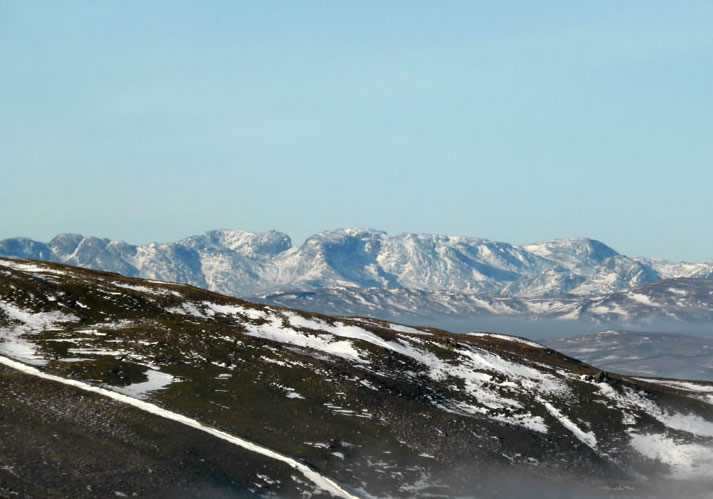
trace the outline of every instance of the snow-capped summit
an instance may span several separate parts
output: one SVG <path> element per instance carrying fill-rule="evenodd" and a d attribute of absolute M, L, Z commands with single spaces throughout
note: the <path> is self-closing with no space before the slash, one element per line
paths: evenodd
<path fill-rule="evenodd" d="M 178 244 L 197 251 L 210 252 L 216 252 L 231 251 L 252 258 L 271 258 L 291 248 L 292 244 L 291 239 L 286 234 L 275 231 L 270 231 L 262 233 L 255 233 L 223 229 L 205 232 L 201 234 L 183 239 Z"/>
<path fill-rule="evenodd" d="M 587 238 L 572 238 L 546 241 L 538 243 L 522 246 L 524 250 L 547 259 L 555 261 L 568 269 L 573 271 L 590 269 L 600 264 L 605 260 L 612 257 L 619 256 L 618 252 L 603 243 L 599 241 Z"/>
<path fill-rule="evenodd" d="M 48 244 L 51 249 L 59 259 L 64 260 L 68 259 L 81 243 L 84 238 L 83 235 L 71 233 L 62 233 L 54 237 Z"/>

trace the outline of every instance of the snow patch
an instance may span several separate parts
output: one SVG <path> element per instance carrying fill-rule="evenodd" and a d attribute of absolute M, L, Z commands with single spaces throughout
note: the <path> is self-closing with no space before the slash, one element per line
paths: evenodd
<path fill-rule="evenodd" d="M 646 305 L 655 305 L 647 295 L 639 294 L 631 292 L 627 294 L 629 298 L 639 303 Z"/>
<path fill-rule="evenodd" d="M 431 335 L 431 333 L 423 331 L 407 326 L 396 324 L 388 324 L 390 329 L 395 331 L 404 333 L 422 335 Z"/>
<path fill-rule="evenodd" d="M 178 292 L 173 290 L 169 290 L 164 288 L 152 288 L 144 286 L 128 284 L 116 281 L 112 281 L 111 284 L 116 287 L 136 291 L 147 294 L 157 296 L 165 296 L 169 294 L 176 296 L 183 296 Z"/>
<path fill-rule="evenodd" d="M 42 273 L 58 275 L 66 275 L 66 272 L 59 270 L 28 263 L 24 263 L 0 259 L 0 265 L 20 271 L 32 273 Z"/>
<path fill-rule="evenodd" d="M 335 340 L 332 336 L 323 334 L 310 334 L 287 327 L 283 326 L 283 319 L 278 316 L 272 316 L 269 321 L 263 324 L 257 325 L 247 324 L 248 331 L 247 335 L 305 348 L 309 348 L 359 363 L 366 363 L 363 353 L 356 349 L 351 342 L 344 340 Z"/>
<path fill-rule="evenodd" d="M 175 377 L 169 374 L 163 372 L 150 369 L 144 373 L 148 378 L 146 382 L 135 383 L 122 387 L 112 387 L 113 390 L 120 392 L 133 397 L 143 399 L 151 392 L 163 389 L 175 381 Z"/>
<path fill-rule="evenodd" d="M 180 307 L 169 307 L 165 309 L 167 312 L 181 315 L 190 316 L 202 319 L 207 319 L 208 317 L 195 303 L 189 302 L 183 302 Z"/>
<path fill-rule="evenodd" d="M 22 336 L 35 334 L 47 330 L 56 328 L 59 324 L 78 321 L 76 316 L 57 311 L 43 312 L 33 312 L 24 310 L 12 304 L 0 302 L 0 309 L 10 320 L 20 324 L 0 328 L 0 353 L 21 361 L 36 365 L 43 365 L 47 362 L 37 354 L 37 347 Z"/>
<path fill-rule="evenodd" d="M 645 457 L 662 462 L 671 468 L 671 477 L 678 479 L 713 478 L 713 448 L 697 444 L 678 442 L 672 438 L 659 434 L 648 434 L 630 433 L 631 444 L 634 449 Z"/>

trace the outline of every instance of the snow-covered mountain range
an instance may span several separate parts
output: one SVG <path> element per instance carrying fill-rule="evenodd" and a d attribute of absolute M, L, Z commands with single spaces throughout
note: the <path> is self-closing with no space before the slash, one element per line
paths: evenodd
<path fill-rule="evenodd" d="M 209 231 L 174 243 L 155 243 L 139 245 L 71 234 L 60 234 L 47 244 L 19 237 L 0 241 L 0 256 L 54 261 L 93 269 L 113 271 L 128 276 L 191 284 L 229 295 L 241 297 L 276 291 L 330 288 L 355 288 L 402 289 L 433 292 L 452 292 L 524 298 L 603 295 L 670 278 L 712 278 L 713 261 L 698 263 L 675 263 L 659 260 L 625 256 L 599 241 L 583 238 L 549 241 L 521 246 L 483 239 L 424 234 L 403 234 L 391 236 L 382 231 L 367 229 L 338 229 L 317 234 L 307 239 L 301 247 L 294 248 L 288 235 L 277 232 L 254 233 L 226 230 Z"/>

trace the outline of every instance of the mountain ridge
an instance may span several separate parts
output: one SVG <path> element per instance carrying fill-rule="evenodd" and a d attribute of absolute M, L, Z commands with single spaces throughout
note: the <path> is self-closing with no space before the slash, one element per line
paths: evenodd
<path fill-rule="evenodd" d="M 400 288 L 423 291 L 453 291 L 525 298 L 536 297 L 592 296 L 615 292 L 669 278 L 687 277 L 709 279 L 713 277 L 713 262 L 679 263 L 622 255 L 602 242 L 586 238 L 560 239 L 525 245 L 517 245 L 471 237 L 404 233 L 393 236 L 379 230 L 360 228 L 326 231 L 311 236 L 299 247 L 294 247 L 288 235 L 275 231 L 255 233 L 224 229 L 209 231 L 171 243 L 156 242 L 140 245 L 72 234 L 60 234 L 46 244 L 25 238 L 13 238 L 0 241 L 0 256 L 52 261 L 101 270 L 114 271 L 126 276 L 192 284 L 225 294 L 242 297 L 278 291 L 344 287 L 394 289 Z"/>

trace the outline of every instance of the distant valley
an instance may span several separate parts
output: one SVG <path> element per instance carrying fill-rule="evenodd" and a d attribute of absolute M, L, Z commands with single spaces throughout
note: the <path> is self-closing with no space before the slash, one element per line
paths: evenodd
<path fill-rule="evenodd" d="M 543 342 L 552 348 L 602 369 L 629 375 L 706 380 L 713 382 L 713 338 L 666 333 L 623 331 L 604 331 L 597 333 L 550 340 Z"/>

